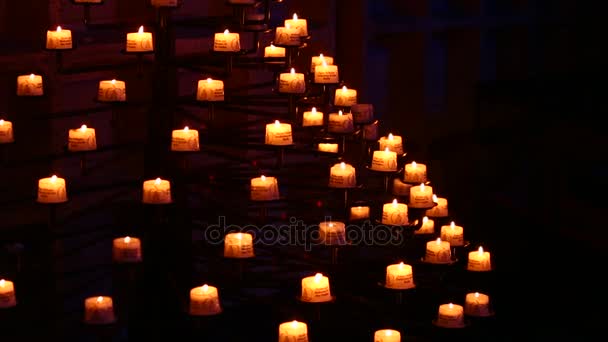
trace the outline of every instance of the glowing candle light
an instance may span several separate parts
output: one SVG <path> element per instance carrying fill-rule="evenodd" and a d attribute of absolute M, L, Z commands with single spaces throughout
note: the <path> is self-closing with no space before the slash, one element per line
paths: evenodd
<path fill-rule="evenodd" d="M 414 161 L 405 165 L 403 181 L 407 182 L 414 183 L 425 183 L 427 180 L 427 167 L 425 164 L 417 163 Z"/>
<path fill-rule="evenodd" d="M 202 286 L 193 288 L 190 292 L 190 298 L 189 311 L 190 315 L 199 316 L 206 316 L 219 314 L 222 311 L 220 303 L 218 290 L 216 287 L 205 284 Z"/>
<path fill-rule="evenodd" d="M 275 200 L 279 199 L 279 193 L 278 182 L 275 177 L 267 177 L 263 175 L 261 177 L 255 178 L 250 179 L 250 199 L 254 201 L 268 201 Z"/>
<path fill-rule="evenodd" d="M 17 96 L 43 96 L 43 80 L 41 75 L 32 74 L 26 75 L 21 75 L 17 77 Z"/>
<path fill-rule="evenodd" d="M 304 37 L 308 36 L 307 24 L 307 20 L 305 19 L 298 18 L 297 14 L 294 13 L 292 19 L 286 19 L 284 22 L 284 26 L 287 27 L 291 27 L 297 30 L 298 30 L 299 35 L 300 37 Z"/>
<path fill-rule="evenodd" d="M 229 258 L 249 258 L 254 257 L 253 238 L 252 234 L 246 233 L 242 233 L 230 233 L 225 236 L 224 243 L 224 257 Z"/>
<path fill-rule="evenodd" d="M 284 27 L 276 27 L 275 34 L 275 41 L 274 39 L 275 44 L 285 46 L 298 46 L 301 44 L 300 33 L 300 28 L 294 27 L 290 24 L 286 23 Z"/>
<path fill-rule="evenodd" d="M 279 342 L 292 342 L 290 341 L 299 342 L 308 342 L 307 327 L 306 323 L 300 322 L 295 320 L 291 322 L 286 322 L 279 325 Z"/>
<path fill-rule="evenodd" d="M 385 285 L 387 288 L 398 289 L 406 289 L 415 288 L 412 266 L 401 262 L 398 264 L 394 264 L 387 266 L 386 273 L 386 281 Z"/>
<path fill-rule="evenodd" d="M 324 113 L 319 111 L 314 107 L 309 111 L 305 111 L 303 114 L 303 118 L 302 125 L 303 127 L 322 126 L 324 123 Z"/>
<path fill-rule="evenodd" d="M 349 107 L 357 103 L 357 90 L 353 89 L 349 89 L 345 86 L 343 86 L 342 89 L 336 89 L 335 94 L 334 101 L 334 105 L 342 107 Z"/>
<path fill-rule="evenodd" d="M 305 78 L 304 73 L 296 73 L 294 68 L 291 68 L 290 73 L 281 73 L 279 77 L 279 93 L 288 93 L 299 94 L 304 93 L 306 89 Z"/>
<path fill-rule="evenodd" d="M 381 137 L 378 142 L 379 142 L 379 150 L 383 150 L 387 148 L 391 151 L 395 151 L 398 155 L 402 155 L 404 152 L 402 141 L 402 137 L 398 135 L 394 135 L 390 132 L 387 137 Z"/>
<path fill-rule="evenodd" d="M 350 218 L 349 218 L 351 221 L 368 219 L 370 216 L 370 207 L 368 206 L 358 206 L 354 207 L 351 207 L 350 212 Z"/>
<path fill-rule="evenodd" d="M 145 32 L 143 26 L 139 26 L 138 32 L 127 33 L 126 48 L 126 52 L 149 52 L 154 50 L 153 37 L 151 32 Z"/>
<path fill-rule="evenodd" d="M 343 162 L 334 165 L 330 168 L 329 187 L 336 188 L 351 188 L 356 186 L 356 169 L 351 165 Z"/>
<path fill-rule="evenodd" d="M 457 225 L 452 221 L 450 225 L 445 225 L 441 227 L 441 231 L 440 233 L 441 239 L 450 242 L 450 246 L 463 246 L 464 244 L 463 227 Z"/>
<path fill-rule="evenodd" d="M 332 84 L 339 83 L 339 77 L 338 66 L 328 63 L 328 57 L 321 59 L 321 65 L 315 65 L 314 72 L 314 83 L 321 84 Z"/>
<path fill-rule="evenodd" d="M 62 29 L 62 26 L 57 26 L 56 30 L 47 30 L 46 48 L 50 50 L 59 50 L 72 49 L 72 37 L 71 30 Z"/>
<path fill-rule="evenodd" d="M 439 306 L 438 314 L 436 322 L 436 325 L 447 328 L 461 328 L 465 326 L 464 319 L 464 310 L 462 306 L 451 303 L 447 304 L 443 304 Z"/>
<path fill-rule="evenodd" d="M 371 169 L 378 171 L 397 171 L 397 156 L 396 152 L 390 151 L 387 147 L 383 150 L 378 150 L 373 152 Z"/>
<path fill-rule="evenodd" d="M 434 227 L 435 223 L 434 220 L 430 219 L 426 216 L 425 215 L 422 219 L 422 225 L 419 229 L 415 231 L 415 234 L 434 234 L 435 232 Z"/>
<path fill-rule="evenodd" d="M 274 123 L 268 124 L 266 126 L 265 143 L 271 145 L 289 145 L 293 144 L 292 135 L 292 131 L 291 124 L 285 123 L 281 123 L 276 119 Z"/>
<path fill-rule="evenodd" d="M 56 177 L 58 176 L 54 175 L 52 177 L 40 179 L 38 183 L 38 190 L 37 201 L 40 203 L 62 203 L 67 201 L 66 182 L 64 178 Z"/>
<path fill-rule="evenodd" d="M 374 334 L 374 342 L 401 342 L 401 335 L 399 331 L 390 329 L 384 329 L 380 330 L 377 330 Z"/>
<path fill-rule="evenodd" d="M 448 202 L 446 198 L 437 197 L 436 195 L 433 195 L 433 202 L 438 204 L 436 206 L 426 211 L 426 215 L 430 217 L 447 217 L 448 215 Z"/>
<path fill-rule="evenodd" d="M 430 207 L 434 205 L 433 198 L 433 191 L 432 187 L 421 183 L 420 185 L 411 187 L 410 192 L 409 201 L 409 205 L 414 208 L 425 208 Z"/>
<path fill-rule="evenodd" d="M 312 56 L 311 59 L 311 67 L 310 71 L 311 73 L 315 73 L 316 69 L 316 67 L 322 65 L 324 61 L 326 66 L 327 65 L 333 65 L 334 63 L 334 58 L 329 56 L 325 56 L 322 52 L 319 56 Z M 331 82 L 334 83 L 338 83 L 336 82 Z"/>
<path fill-rule="evenodd" d="M 4 119 L 0 119 L 0 144 L 9 143 L 15 142 L 14 141 L 13 125 L 12 122 L 3 120 Z"/>
<path fill-rule="evenodd" d="M 10 280 L 0 279 L 0 308 L 8 308 L 13 307 L 17 305 L 14 283 Z"/>
<path fill-rule="evenodd" d="M 339 110 L 338 113 L 330 113 L 329 116 L 328 131 L 331 133 L 350 133 L 354 132 L 354 123 L 352 113 L 345 113 L 341 110 Z"/>
<path fill-rule="evenodd" d="M 273 44 L 269 46 L 265 47 L 264 53 L 264 57 L 269 58 L 282 58 L 286 56 L 286 49 L 283 47 L 278 47 Z"/>
<path fill-rule="evenodd" d="M 88 324 L 110 324 L 115 322 L 116 320 L 113 307 L 113 301 L 111 297 L 105 296 L 98 296 L 96 297 L 90 297 L 85 299 L 85 313 L 84 322 Z"/>
<path fill-rule="evenodd" d="M 480 246 L 478 250 L 469 252 L 467 266 L 467 270 L 472 271 L 491 271 L 492 267 L 491 268 L 490 252 L 484 251 L 483 247 Z"/>
<path fill-rule="evenodd" d="M 224 101 L 225 97 L 224 90 L 224 82 L 221 80 L 215 80 L 210 78 L 206 78 L 208 79 L 198 81 L 197 92 L 197 101 L 208 101 L 213 102 L 220 101 Z"/>
<path fill-rule="evenodd" d="M 346 242 L 345 229 L 345 223 L 337 221 L 327 221 L 319 223 L 319 239 L 322 243 L 329 244 L 340 244 Z"/>
<path fill-rule="evenodd" d="M 135 237 L 125 236 L 127 237 L 117 238 L 113 240 L 113 261 L 120 263 L 134 263 L 142 261 L 141 239 Z"/>
<path fill-rule="evenodd" d="M 404 225 L 408 224 L 408 208 L 406 204 L 400 203 L 395 198 L 391 203 L 386 203 L 383 205 L 382 220 L 382 224 L 397 225 Z"/>
<path fill-rule="evenodd" d="M 447 263 L 451 262 L 451 251 L 449 242 L 441 240 L 441 237 L 436 240 L 427 242 L 426 246 L 426 250 L 425 254 L 424 261 L 430 263 Z"/>
<path fill-rule="evenodd" d="M 172 202 L 171 189 L 170 181 L 161 179 L 162 178 L 157 178 L 153 180 L 148 180 L 144 181 L 143 186 L 143 203 L 152 204 L 167 204 Z"/>
<path fill-rule="evenodd" d="M 227 29 L 223 31 L 225 32 L 215 33 L 214 38 L 213 50 L 220 52 L 237 52 L 241 50 L 240 41 L 240 37 L 239 33 L 232 33 Z"/>
<path fill-rule="evenodd" d="M 89 151 L 97 149 L 95 129 L 87 127 L 86 125 L 82 125 L 80 128 L 74 129 L 70 129 L 68 133 L 68 151 Z"/>
<path fill-rule="evenodd" d="M 198 130 L 190 129 L 187 125 L 181 130 L 173 130 L 172 132 L 171 151 L 200 151 L 199 140 L 199 134 Z"/>
<path fill-rule="evenodd" d="M 464 312 L 466 315 L 480 317 L 486 317 L 492 315 L 492 311 L 490 307 L 490 299 L 488 295 L 477 292 L 473 293 L 468 293 L 465 298 Z"/>
<path fill-rule="evenodd" d="M 328 277 L 327 277 L 320 273 L 316 273 L 315 276 L 306 277 L 302 279 L 302 293 L 301 297 L 302 301 L 309 302 L 326 302 L 332 300 L 332 299 Z"/>

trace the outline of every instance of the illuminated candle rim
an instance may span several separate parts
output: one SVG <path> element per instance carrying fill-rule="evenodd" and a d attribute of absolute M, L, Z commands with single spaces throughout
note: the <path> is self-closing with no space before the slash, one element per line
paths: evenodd
<path fill-rule="evenodd" d="M 286 24 L 285 25 L 286 30 L 287 29 L 291 29 L 291 25 L 288 23 Z"/>
<path fill-rule="evenodd" d="M 328 65 L 325 59 L 323 57 L 322 59 L 322 66 L 327 67 Z"/>
<path fill-rule="evenodd" d="M 399 268 L 402 269 L 403 269 L 405 264 L 403 263 L 405 262 L 400 262 L 398 265 Z"/>
<path fill-rule="evenodd" d="M 432 199 L 432 201 L 436 203 L 438 202 L 438 198 L 436 194 L 433 194 Z"/>

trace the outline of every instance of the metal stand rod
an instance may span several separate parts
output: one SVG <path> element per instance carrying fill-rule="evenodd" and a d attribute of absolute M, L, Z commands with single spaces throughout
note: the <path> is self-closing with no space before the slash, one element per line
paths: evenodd
<path fill-rule="evenodd" d="M 348 194 L 349 190 L 348 189 L 344 189 L 344 197 L 343 195 L 344 203 L 344 208 L 347 209 L 348 207 Z"/>
<path fill-rule="evenodd" d="M 83 22 L 86 27 L 90 22 L 91 20 L 90 9 L 90 5 L 88 4 L 84 4 L 83 11 Z"/>
<path fill-rule="evenodd" d="M 260 208 L 260 214 L 259 212 L 261 224 L 266 224 L 267 222 L 267 208 L 265 203 L 262 203 L 262 204 Z"/>
<path fill-rule="evenodd" d="M 63 68 L 63 52 L 59 51 L 56 51 L 56 70 L 60 73 L 62 72 Z"/>
<path fill-rule="evenodd" d="M 143 78 L 144 73 L 143 70 L 143 63 L 144 61 L 143 54 L 139 53 L 135 56 L 137 56 L 137 65 L 136 70 L 138 78 Z"/>
<path fill-rule="evenodd" d="M 215 104 L 213 102 L 209 102 L 209 121 L 214 121 L 215 119 Z"/>
<path fill-rule="evenodd" d="M 57 218 L 57 214 L 56 209 L 57 211 L 56 205 L 52 204 L 49 205 L 48 224 L 49 232 L 54 232 L 55 226 L 56 228 Z"/>
<path fill-rule="evenodd" d="M 295 123 L 296 121 L 296 114 L 295 95 L 291 94 L 289 94 L 288 97 L 288 112 L 289 118 L 290 116 Z"/>
<path fill-rule="evenodd" d="M 337 246 L 332 246 L 331 249 L 331 264 L 333 265 L 337 265 L 338 263 L 338 257 L 339 247 Z"/>
<path fill-rule="evenodd" d="M 341 150 L 343 155 L 346 154 L 346 135 L 342 135 L 341 140 Z"/>
<path fill-rule="evenodd" d="M 226 57 L 226 63 L 225 67 L 226 75 L 228 75 L 228 76 L 232 74 L 233 66 L 233 56 L 230 54 L 229 53 Z"/>
<path fill-rule="evenodd" d="M 402 305 L 403 303 L 403 295 L 402 291 L 397 291 L 396 293 L 395 300 L 397 305 Z"/>
<path fill-rule="evenodd" d="M 82 153 L 80 159 L 80 166 L 81 176 L 83 176 L 87 175 L 87 164 L 86 153 Z"/>
<path fill-rule="evenodd" d="M 277 150 L 276 163 L 276 168 L 279 169 L 283 167 L 284 161 L 284 149 L 283 147 L 279 147 Z"/>
<path fill-rule="evenodd" d="M 384 177 L 384 185 L 385 193 L 389 193 L 390 176 L 389 174 L 385 174 Z"/>

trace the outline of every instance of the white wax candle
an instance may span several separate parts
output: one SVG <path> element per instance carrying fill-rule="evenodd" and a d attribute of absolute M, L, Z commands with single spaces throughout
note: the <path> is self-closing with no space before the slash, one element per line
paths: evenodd
<path fill-rule="evenodd" d="M 3 120 L 4 119 L 0 119 L 0 144 L 6 143 L 10 143 L 14 142 L 13 126 L 12 122 Z"/>
<path fill-rule="evenodd" d="M 224 82 L 221 80 L 214 80 L 210 78 L 205 79 L 207 80 L 199 80 L 197 90 L 197 101 L 210 101 L 212 102 L 217 101 L 224 101 Z"/>
<path fill-rule="evenodd" d="M 356 186 L 356 169 L 351 165 L 343 162 L 334 165 L 330 168 L 329 187 L 336 188 L 351 188 Z"/>
<path fill-rule="evenodd" d="M 154 204 L 166 204 L 172 202 L 170 181 L 159 178 L 156 178 L 155 180 L 150 180 L 144 181 L 143 186 L 143 203 Z"/>
<path fill-rule="evenodd" d="M 370 216 L 370 207 L 368 206 L 358 206 L 356 207 L 352 207 L 351 206 L 349 219 L 352 221 L 357 220 L 361 220 L 368 219 Z"/>
<path fill-rule="evenodd" d="M 220 304 L 218 290 L 216 287 L 205 284 L 205 285 L 191 289 L 190 294 L 190 300 L 189 311 L 190 315 L 199 316 L 206 316 L 219 314 L 222 310 Z"/>
<path fill-rule="evenodd" d="M 296 73 L 294 68 L 291 68 L 291 71 L 288 73 L 281 73 L 279 77 L 279 93 L 291 93 L 300 94 L 306 92 L 306 87 L 305 78 L 303 73 Z"/>
<path fill-rule="evenodd" d="M 283 47 L 278 47 L 272 44 L 269 46 L 265 47 L 264 53 L 264 57 L 269 58 L 282 58 L 286 56 L 286 49 Z"/>
<path fill-rule="evenodd" d="M 403 182 L 398 178 L 394 178 L 393 181 L 392 193 L 397 196 L 409 196 L 412 185 Z"/>
<path fill-rule="evenodd" d="M 397 225 L 404 225 L 408 224 L 408 209 L 407 205 L 402 203 L 398 203 L 397 199 L 395 199 L 390 203 L 386 203 L 383 205 L 382 220 L 381 219 L 382 224 Z"/>
<path fill-rule="evenodd" d="M 373 151 L 371 169 L 378 171 L 397 171 L 397 154 L 393 151 L 387 149 L 383 150 Z"/>
<path fill-rule="evenodd" d="M 159 7 L 177 7 L 178 3 L 178 0 L 151 0 L 151 2 L 152 6 Z"/>
<path fill-rule="evenodd" d="M 427 168 L 425 164 L 417 163 L 414 161 L 405 165 L 404 174 L 404 181 L 412 183 L 425 183 L 427 180 Z"/>
<path fill-rule="evenodd" d="M 492 267 L 491 268 L 490 252 L 484 251 L 483 247 L 479 247 L 478 251 L 473 251 L 469 252 L 468 257 L 467 270 L 472 271 L 491 271 Z"/>
<path fill-rule="evenodd" d="M 401 342 L 401 335 L 399 331 L 390 329 L 381 329 L 383 330 L 379 330 L 375 331 L 374 336 L 374 342 Z"/>
<path fill-rule="evenodd" d="M 72 39 L 71 30 L 62 29 L 61 26 L 57 26 L 56 30 L 47 30 L 46 49 L 54 49 L 58 50 L 67 49 L 72 49 Z"/>
<path fill-rule="evenodd" d="M 113 79 L 114 80 L 104 80 L 99 82 L 98 93 L 98 100 L 105 102 L 122 102 L 126 101 L 126 86 L 125 82 Z"/>
<path fill-rule="evenodd" d="M 113 301 L 111 297 L 105 296 L 99 296 L 97 297 L 90 297 L 85 299 L 85 313 L 84 322 L 88 324 L 110 324 L 115 322 L 116 320 L 113 307 Z"/>
<path fill-rule="evenodd" d="M 324 61 L 327 65 L 333 65 L 334 63 L 334 58 L 329 56 L 325 56 L 322 54 L 318 55 L 320 56 L 312 56 L 311 61 L 311 67 L 310 71 L 311 73 L 315 73 L 315 71 L 316 67 L 322 65 Z M 320 82 L 315 82 L 318 83 Z M 336 83 L 338 82 L 333 82 Z"/>
<path fill-rule="evenodd" d="M 404 153 L 402 141 L 402 137 L 398 135 L 394 135 L 390 132 L 387 137 L 381 137 L 378 142 L 379 142 L 379 150 L 384 150 L 387 148 L 391 151 L 395 151 L 398 155 L 402 155 Z"/>
<path fill-rule="evenodd" d="M 331 133 L 352 133 L 354 130 L 354 126 L 352 113 L 344 113 L 341 110 L 337 113 L 330 113 L 328 119 L 328 131 Z"/>
<path fill-rule="evenodd" d="M 336 244 L 345 242 L 345 223 L 337 221 L 327 221 L 319 223 L 319 239 L 322 243 L 331 244 Z"/>
<path fill-rule="evenodd" d="M 450 246 L 463 246 L 464 244 L 463 227 L 457 225 L 452 221 L 450 225 L 445 225 L 441 227 L 440 236 L 442 240 L 450 242 Z"/>
<path fill-rule="evenodd" d="M 301 300 L 307 302 L 326 302 L 332 300 L 332 298 L 330 290 L 330 286 L 328 278 L 320 273 L 318 273 L 314 276 L 306 277 L 302 279 L 302 289 Z"/>
<path fill-rule="evenodd" d="M 450 303 L 448 304 L 443 304 L 439 306 L 438 315 L 436 323 L 439 326 L 450 328 L 459 328 L 464 327 L 464 310 L 462 306 Z"/>
<path fill-rule="evenodd" d="M 319 143 L 318 146 L 318 150 L 324 152 L 334 153 L 338 153 L 339 151 L 339 145 L 336 143 Z"/>
<path fill-rule="evenodd" d="M 225 236 L 224 243 L 224 257 L 229 258 L 249 258 L 254 257 L 253 238 L 252 234 L 246 233 L 242 233 L 230 233 Z"/>
<path fill-rule="evenodd" d="M 17 302 L 15 292 L 14 284 L 11 280 L 0 279 L 0 308 L 8 308 L 16 306 Z"/>
<path fill-rule="evenodd" d="M 66 182 L 64 178 L 61 178 L 54 175 L 52 177 L 44 178 L 40 179 L 38 183 L 38 190 L 37 201 L 41 203 L 62 203 L 67 201 Z"/>
<path fill-rule="evenodd" d="M 279 342 L 308 342 L 308 334 L 307 327 L 306 323 L 301 322 L 295 321 L 290 322 L 286 322 L 279 325 Z"/>
<path fill-rule="evenodd" d="M 417 230 L 416 229 L 415 234 L 434 234 L 435 232 L 434 227 L 435 223 L 434 220 L 430 219 L 426 216 L 425 215 L 422 219 L 422 223 L 421 227 Z"/>
<path fill-rule="evenodd" d="M 385 285 L 387 288 L 398 289 L 409 289 L 415 287 L 412 266 L 402 263 L 387 266 L 386 273 L 386 281 Z"/>
<path fill-rule="evenodd" d="M 300 35 L 300 30 L 297 28 L 285 25 L 287 26 L 281 27 L 276 27 L 275 38 L 274 43 L 278 45 L 287 46 L 298 46 L 301 44 Z"/>
<path fill-rule="evenodd" d="M 355 104 L 351 106 L 351 111 L 353 114 L 355 124 L 356 123 L 368 123 L 372 121 L 374 117 L 374 108 L 372 104 Z"/>
<path fill-rule="evenodd" d="M 275 177 L 267 177 L 263 175 L 261 177 L 250 179 L 250 196 L 251 200 L 258 201 L 266 201 L 279 199 L 279 193 L 278 182 Z"/>
<path fill-rule="evenodd" d="M 171 151 L 200 151 L 199 140 L 199 134 L 198 130 L 189 129 L 187 125 L 184 129 L 178 130 L 173 130 L 172 133 Z"/>
<path fill-rule="evenodd" d="M 286 123 L 281 123 L 276 119 L 275 122 L 271 124 L 266 124 L 265 144 L 272 145 L 289 145 L 293 144 L 292 136 L 292 132 L 291 125 Z"/>
<path fill-rule="evenodd" d="M 126 52 L 149 52 L 154 50 L 153 37 L 151 32 L 145 32 L 143 26 L 140 26 L 138 32 L 127 33 L 126 46 Z"/>
<path fill-rule="evenodd" d="M 139 238 L 126 236 L 126 237 L 117 238 L 113 240 L 113 248 L 112 252 L 114 261 L 120 263 L 136 263 L 142 261 L 142 252 L 141 241 Z"/>
<path fill-rule="evenodd" d="M 17 77 L 17 96 L 39 96 L 43 95 L 43 81 L 42 76 L 34 74 L 28 75 L 21 75 Z"/>
<path fill-rule="evenodd" d="M 465 303 L 464 310 L 465 314 L 472 316 L 484 317 L 491 315 L 490 300 L 488 295 L 477 292 L 473 293 L 468 293 L 465 298 Z"/>
<path fill-rule="evenodd" d="M 437 203 L 438 204 L 434 207 L 426 211 L 426 215 L 430 217 L 447 217 L 448 215 L 448 202 L 446 198 L 439 198 L 435 195 L 433 195 L 433 202 Z"/>
<path fill-rule="evenodd" d="M 308 36 L 307 21 L 306 19 L 302 19 L 298 18 L 297 14 L 294 13 L 293 18 L 291 19 L 286 19 L 284 22 L 284 26 L 287 27 L 292 27 L 298 30 L 299 34 L 300 37 L 304 37 Z"/>
<path fill-rule="evenodd" d="M 324 123 L 324 113 L 322 112 L 316 111 L 318 110 L 314 107 L 309 111 L 305 111 L 303 114 L 303 119 L 302 126 L 307 127 L 318 126 L 322 126 Z"/>
<path fill-rule="evenodd" d="M 322 60 L 321 64 L 316 66 L 314 70 L 314 83 L 321 84 L 330 84 L 339 83 L 339 74 L 337 65 L 332 65 L 328 64 L 325 60 Z"/>
<path fill-rule="evenodd" d="M 447 263 L 451 262 L 451 251 L 449 242 L 443 241 L 439 238 L 436 240 L 427 242 L 426 247 L 425 257 L 424 258 L 425 262 L 434 263 Z"/>
<path fill-rule="evenodd" d="M 424 208 L 432 206 L 434 204 L 433 199 L 433 190 L 431 186 L 422 183 L 416 186 L 412 186 L 410 190 L 409 202 L 409 206 L 415 208 Z"/>
<path fill-rule="evenodd" d="M 349 89 L 345 86 L 341 89 L 336 89 L 335 93 L 334 102 L 335 106 L 345 107 L 349 107 L 357 103 L 357 90 L 353 89 Z"/>
<path fill-rule="evenodd" d="M 214 37 L 214 41 L 213 50 L 220 52 L 237 52 L 241 50 L 240 41 L 240 37 L 239 33 L 230 33 L 227 28 L 223 33 L 215 33 Z"/>
<path fill-rule="evenodd" d="M 75 129 L 70 129 L 68 135 L 68 151 L 89 151 L 97 149 L 95 129 L 93 128 L 89 128 L 85 125 L 83 125 L 79 128 Z"/>

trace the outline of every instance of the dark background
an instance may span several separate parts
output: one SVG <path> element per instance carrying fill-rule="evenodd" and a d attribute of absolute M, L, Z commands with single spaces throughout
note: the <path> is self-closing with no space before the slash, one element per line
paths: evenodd
<path fill-rule="evenodd" d="M 314 325 L 313 340 L 326 340 L 341 333 L 353 340 L 370 341 L 373 329 L 392 325 L 414 339 L 424 340 L 449 338 L 426 326 L 440 302 L 461 301 L 460 294 L 471 287 L 471 278 L 455 271 L 438 282 L 433 270 L 421 272 L 422 289 L 403 307 L 396 307 L 372 283 L 382 277 L 383 267 L 400 255 L 410 259 L 415 252 L 398 249 L 363 248 L 345 253 L 340 269 L 326 263 L 325 251 L 307 254 L 296 248 L 262 248 L 244 280 L 234 279 L 238 267 L 217 257 L 219 249 L 204 242 L 200 231 L 223 215 L 233 224 L 243 224 L 258 220 L 258 208 L 247 202 L 247 180 L 264 172 L 278 174 L 289 204 L 272 207 L 271 220 L 278 223 L 293 215 L 316 223 L 328 214 L 336 216 L 335 198 L 320 185 L 331 160 L 304 153 L 289 154 L 286 170 L 272 171 L 273 154 L 254 147 L 262 141 L 263 124 L 285 114 L 284 99 L 272 95 L 272 71 L 241 64 L 226 81 L 228 104 L 220 108 L 215 121 L 206 120 L 207 108 L 188 103 L 199 79 L 222 73 L 223 59 L 209 55 L 210 37 L 232 20 L 232 9 L 222 1 L 187 1 L 171 15 L 169 56 L 175 61 L 167 70 L 146 55 L 142 75 L 138 75 L 136 58 L 120 54 L 125 35 L 143 24 L 153 28 L 158 14 L 144 1 L 105 1 L 104 5 L 91 7 L 91 19 L 85 27 L 82 8 L 60 0 L 0 1 L 0 116 L 14 122 L 17 144 L 0 147 L 0 277 L 17 280 L 19 309 L 2 313 L 0 323 L 16 340 L 51 335 L 64 340 L 94 340 L 94 336 L 123 340 L 188 332 L 202 338 L 236 340 L 273 339 L 277 323 L 306 315 L 307 309 L 289 301 L 297 292 L 299 278 L 320 268 L 335 276 L 337 295 L 347 298 Z M 464 337 L 488 340 L 519 340 L 560 336 L 585 337 L 600 324 L 601 279 L 606 237 L 603 197 L 607 189 L 606 137 L 599 120 L 606 111 L 600 11 L 589 2 L 525 0 L 325 1 L 286 0 L 272 5 L 271 29 L 295 12 L 310 22 L 312 41 L 298 58 L 298 68 L 305 70 L 310 56 L 321 52 L 335 56 L 344 84 L 359 91 L 359 102 L 374 104 L 383 136 L 389 132 L 403 135 L 408 156 L 428 164 L 430 178 L 439 196 L 449 198 L 450 216 L 465 227 L 466 239 L 488 247 L 495 259 L 497 270 L 486 280 L 499 312 L 491 324 Z M 84 297 L 109 292 L 120 298 L 131 295 L 129 321 L 112 331 L 91 331 L 80 323 Z M 182 314 L 188 289 L 203 282 L 221 284 L 228 313 L 214 322 L 193 322 Z M 107 261 L 112 237 L 137 234 L 156 243 L 126 290 L 124 271 Z M 160 224 L 154 211 L 139 204 L 141 181 L 160 175 L 174 180 L 181 205 L 170 208 Z M 48 208 L 34 204 L 37 179 L 55 173 L 67 179 L 71 201 L 59 209 L 59 225 L 48 229 Z M 65 152 L 66 131 L 84 123 L 97 129 L 100 151 L 87 156 L 90 173 L 81 176 L 78 157 Z M 164 151 L 169 130 L 187 125 L 201 130 L 205 154 L 188 157 L 188 164 Z M 111 78 L 127 80 L 129 105 L 112 109 L 93 102 L 98 80 Z M 61 73 L 55 54 L 42 51 L 44 31 L 59 24 L 72 30 L 77 48 L 64 54 Z M 34 100 L 14 97 L 16 76 L 33 72 L 45 75 L 45 97 Z M 272 32 L 259 34 L 264 45 L 272 39 Z M 360 192 L 355 197 L 374 200 L 372 193 Z M 250 46 L 252 34 L 243 34 L 243 45 Z"/>

